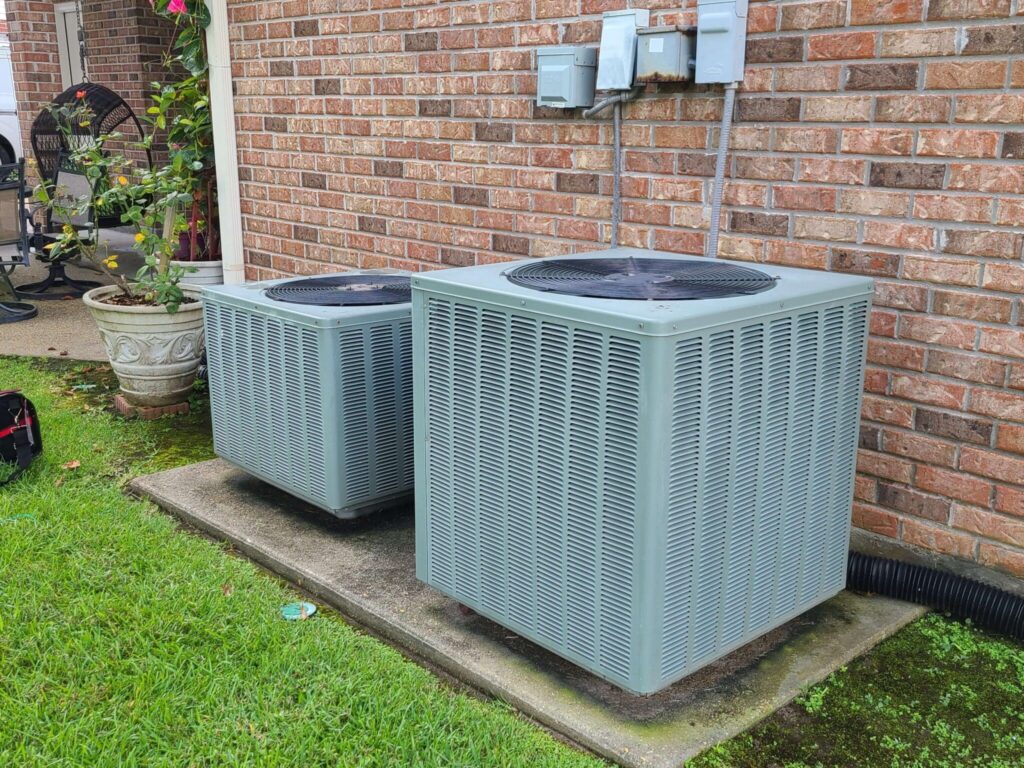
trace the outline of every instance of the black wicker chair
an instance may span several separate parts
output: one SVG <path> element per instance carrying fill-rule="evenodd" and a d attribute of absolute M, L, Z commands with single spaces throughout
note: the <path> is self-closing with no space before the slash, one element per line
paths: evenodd
<path fill-rule="evenodd" d="M 76 252 L 64 252 L 57 256 L 51 255 L 47 247 L 56 241 L 52 233 L 68 224 L 77 230 L 82 241 L 89 243 L 99 234 L 94 210 L 67 218 L 59 218 L 49 207 L 41 206 L 34 209 L 30 216 L 33 222 L 33 233 L 29 239 L 29 252 L 37 261 L 47 265 L 47 276 L 41 281 L 17 286 L 18 296 L 40 300 L 54 300 L 79 297 L 89 290 L 102 285 L 97 282 L 71 278 L 66 271 L 66 264 L 80 255 Z M 67 161 L 66 157 L 62 155 L 50 183 L 52 196 L 57 199 L 64 197 L 68 198 L 64 209 L 75 208 L 78 200 L 91 196 L 91 183 L 88 177 Z M 53 288 L 66 289 L 54 294 L 49 291 Z"/>
<path fill-rule="evenodd" d="M 119 132 L 128 140 L 141 144 L 145 137 L 142 124 L 127 103 L 114 92 L 102 85 L 86 82 L 71 87 L 52 100 L 56 106 L 81 102 L 89 108 L 94 116 L 87 126 L 70 126 L 71 136 L 65 135 L 51 111 L 45 110 L 38 115 L 31 128 L 30 139 L 40 178 L 50 185 L 54 194 L 61 194 L 62 189 L 76 197 L 89 192 L 86 177 L 68 163 L 68 158 L 73 151 L 103 135 Z M 78 257 L 76 253 L 66 253 L 57 258 L 49 258 L 44 247 L 53 241 L 51 234 L 66 223 L 88 231 L 87 236 L 95 236 L 99 229 L 121 226 L 118 212 L 100 216 L 93 210 L 87 220 L 66 222 L 54 220 L 51 209 L 43 208 L 36 211 L 35 233 L 31 240 L 33 257 L 49 266 L 47 278 L 36 283 L 18 286 L 18 294 L 35 299 L 60 299 L 79 296 L 99 283 L 71 279 L 66 272 L 66 263 Z M 146 164 L 152 166 L 152 156 L 148 147 L 144 152 Z M 51 293 L 52 288 L 64 288 L 61 292 Z"/>
<path fill-rule="evenodd" d="M 28 225 L 29 215 L 25 203 L 25 165 L 23 159 L 18 162 L 0 166 L 0 246 L 9 247 L 14 245 L 14 253 L 0 253 L 0 324 L 16 322 L 31 319 L 37 315 L 37 308 L 31 304 L 18 301 L 18 295 L 10 280 L 10 275 L 16 267 L 29 265 L 29 242 Z"/>
<path fill-rule="evenodd" d="M 55 98 L 52 103 L 58 106 L 80 102 L 90 109 L 94 117 L 88 126 L 72 126 L 72 141 L 85 142 L 119 131 L 128 139 L 143 142 L 145 135 L 142 124 L 130 107 L 119 95 L 102 85 L 87 82 L 72 86 Z M 30 132 L 30 140 L 41 178 L 52 179 L 57 172 L 60 156 L 74 151 L 50 110 L 45 110 L 36 117 Z M 151 150 L 145 149 L 147 164 L 152 165 Z M 78 93 L 84 94 L 80 99 Z"/>

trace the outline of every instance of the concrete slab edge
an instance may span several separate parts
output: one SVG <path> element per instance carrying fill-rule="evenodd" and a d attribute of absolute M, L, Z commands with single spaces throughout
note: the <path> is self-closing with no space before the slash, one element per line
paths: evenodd
<path fill-rule="evenodd" d="M 461 683 L 507 703 L 526 716 L 577 745 L 581 746 L 610 761 L 628 768 L 650 768 L 651 763 L 642 759 L 634 761 L 557 718 L 489 678 L 467 667 L 457 659 L 420 640 L 409 628 L 391 618 L 384 618 L 361 601 L 335 589 L 312 573 L 289 564 L 264 547 L 192 512 L 163 494 L 156 485 L 147 482 L 147 476 L 130 481 L 129 488 L 136 495 L 146 498 L 190 526 L 217 540 L 231 545 L 240 553 L 273 573 L 322 600 L 347 619 L 374 632 L 404 651 L 415 661 L 432 665 Z M 686 762 L 701 751 L 743 733 L 797 697 L 802 691 L 826 678 L 836 670 L 849 663 L 927 612 L 926 608 L 914 606 L 898 620 L 892 621 L 876 632 L 845 648 L 843 652 L 822 666 L 819 674 L 807 675 L 800 686 L 785 687 L 774 697 L 763 701 L 760 706 L 749 708 L 693 751 L 680 756 Z"/>
<path fill-rule="evenodd" d="M 518 711 L 576 745 L 594 752 L 614 763 L 620 763 L 620 755 L 604 749 L 581 732 L 551 718 L 545 713 L 501 686 L 494 685 L 493 681 L 468 669 L 454 658 L 423 642 L 406 628 L 395 622 L 381 619 L 378 614 L 359 602 L 331 587 L 306 570 L 291 566 L 256 544 L 188 511 L 145 483 L 145 478 L 138 478 L 130 482 L 129 489 L 137 495 L 147 499 L 192 527 L 216 540 L 229 544 L 240 553 L 299 588 L 323 600 L 345 618 L 380 635 L 418 662 L 436 666 L 444 673 L 460 683 L 511 705 Z M 639 764 L 626 764 L 628 768 L 648 768 Z"/>

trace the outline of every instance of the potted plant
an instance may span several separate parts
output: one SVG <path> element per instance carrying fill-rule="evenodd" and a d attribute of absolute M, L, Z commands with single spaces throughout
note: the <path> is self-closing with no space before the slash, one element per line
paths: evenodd
<path fill-rule="evenodd" d="M 123 155 L 107 150 L 123 138 L 117 134 L 101 135 L 85 143 L 76 134 L 94 118 L 84 101 L 50 108 L 71 150 L 66 161 L 89 179 L 89 193 L 75 197 L 44 182 L 36 188 L 36 200 L 52 209 L 56 221 L 96 220 L 98 216 L 119 212 L 122 222 L 136 227 L 135 243 L 146 261 L 131 280 L 116 272 L 119 263 L 99 231 L 66 224 L 46 247 L 56 256 L 74 253 L 89 260 L 112 278 L 115 284 L 93 289 L 82 297 L 97 323 L 125 401 L 134 406 L 168 406 L 188 400 L 204 349 L 201 287 L 187 285 L 186 277 L 200 257 L 216 253 L 214 176 L 206 72 L 206 54 L 203 30 L 210 20 L 203 0 L 156 0 L 155 12 L 174 18 L 178 27 L 172 61 L 189 73 L 179 82 L 159 89 L 149 115 L 152 130 L 145 141 L 149 147 L 164 130 L 169 133 L 168 162 L 160 167 L 140 171 Z M 184 242 L 187 258 L 179 262 Z"/>
<path fill-rule="evenodd" d="M 218 224 L 216 176 L 212 123 L 209 101 L 209 66 L 204 32 L 210 21 L 209 11 L 204 0 L 158 0 L 152 4 L 157 14 L 174 21 L 178 31 L 174 42 L 174 55 L 168 57 L 168 67 L 187 73 L 178 81 L 164 85 L 154 84 L 153 105 L 147 110 L 147 119 L 154 129 L 148 139 L 151 143 L 156 136 L 165 134 L 170 159 L 164 170 L 180 184 L 179 188 L 191 193 L 181 204 L 184 224 L 173 233 L 164 232 L 169 239 L 176 236 L 177 242 L 172 261 L 186 270 L 181 283 L 204 285 L 224 283 Z"/>
<path fill-rule="evenodd" d="M 187 74 L 176 82 L 161 86 L 154 84 L 153 105 L 148 109 L 147 117 L 154 129 L 149 140 L 165 132 L 170 158 L 165 170 L 176 181 L 176 188 L 189 193 L 182 201 L 183 226 L 177 229 L 173 262 L 187 268 L 182 283 L 203 285 L 223 283 L 223 272 L 218 225 L 216 175 L 212 124 L 209 100 L 209 70 L 204 31 L 210 20 L 208 8 L 203 0 L 160 0 L 153 5 L 158 14 L 175 22 L 178 32 L 169 66 Z"/>

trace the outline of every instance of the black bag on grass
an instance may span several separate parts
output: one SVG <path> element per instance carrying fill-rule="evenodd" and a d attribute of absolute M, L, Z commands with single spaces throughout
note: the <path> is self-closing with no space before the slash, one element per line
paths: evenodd
<path fill-rule="evenodd" d="M 16 479 L 26 470 L 33 460 L 42 450 L 42 439 L 35 409 L 31 402 L 17 390 L 0 391 L 0 463 L 15 465 L 12 474 L 0 469 L 0 487 Z"/>

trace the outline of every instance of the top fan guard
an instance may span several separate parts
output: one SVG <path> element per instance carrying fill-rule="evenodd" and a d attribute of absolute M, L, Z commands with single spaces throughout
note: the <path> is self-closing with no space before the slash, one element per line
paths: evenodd
<path fill-rule="evenodd" d="M 394 275 L 355 274 L 320 277 L 290 281 L 267 289 L 265 295 L 271 299 L 289 303 L 319 306 L 354 306 L 383 305 L 409 302 L 411 298 L 410 277 Z"/>
<path fill-rule="evenodd" d="M 752 295 L 775 287 L 777 278 L 753 269 L 709 260 L 705 261 L 664 258 L 609 258 L 545 259 L 523 265 L 507 273 L 508 279 L 515 284 L 537 290 L 561 294 L 597 298 L 644 300 L 694 300 Z"/>

